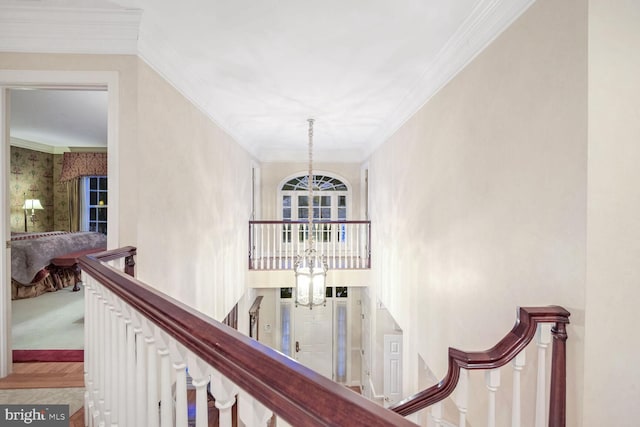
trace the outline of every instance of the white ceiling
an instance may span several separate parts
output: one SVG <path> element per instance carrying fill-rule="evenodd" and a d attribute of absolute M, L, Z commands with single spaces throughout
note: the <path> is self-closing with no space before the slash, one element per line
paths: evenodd
<path fill-rule="evenodd" d="M 0 50 L 8 50 L 116 53 L 136 53 L 261 161 L 293 161 L 306 159 L 307 117 L 315 118 L 314 157 L 321 161 L 362 161 L 535 0 L 324 0 L 265 0 L 261 1 L 233 0 L 120 0 L 109 2 L 98 0 L 0 0 L 10 26 L 0 24 Z M 111 25 L 94 26 L 92 33 L 79 23 L 84 13 L 94 23 L 102 15 Z M 64 33 L 74 35 L 61 43 L 61 11 L 71 11 L 64 26 Z M 106 34 L 115 22 L 124 22 L 125 29 L 113 34 Z M 58 33 L 55 45 L 45 34 L 47 30 Z M 139 20 L 137 40 L 133 40 L 131 27 Z M 33 27 L 28 38 L 19 36 L 27 31 L 29 22 Z M 100 40 L 93 48 L 87 40 Z M 56 11 L 56 20 L 50 19 L 51 11 Z"/>
<path fill-rule="evenodd" d="M 10 94 L 10 138 L 58 147 L 107 147 L 107 91 L 94 90 L 11 89 Z"/>

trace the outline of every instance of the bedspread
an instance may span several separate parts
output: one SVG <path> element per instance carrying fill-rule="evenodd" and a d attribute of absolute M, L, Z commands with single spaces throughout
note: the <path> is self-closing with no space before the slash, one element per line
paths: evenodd
<path fill-rule="evenodd" d="M 34 238 L 11 240 L 11 278 L 24 285 L 30 284 L 39 272 L 50 264 L 51 259 L 69 253 L 90 249 L 107 248 L 106 235 L 94 232 L 79 232 L 75 233 L 52 234 Z"/>

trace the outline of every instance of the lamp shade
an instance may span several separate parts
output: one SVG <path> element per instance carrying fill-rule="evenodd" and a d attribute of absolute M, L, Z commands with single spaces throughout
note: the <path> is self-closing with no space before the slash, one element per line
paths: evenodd
<path fill-rule="evenodd" d="M 41 203 L 39 199 L 26 199 L 22 208 L 23 209 L 39 210 L 43 210 L 44 208 Z"/>

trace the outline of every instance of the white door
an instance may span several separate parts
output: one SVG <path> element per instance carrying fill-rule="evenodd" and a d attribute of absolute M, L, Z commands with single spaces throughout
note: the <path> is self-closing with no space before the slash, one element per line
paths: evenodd
<path fill-rule="evenodd" d="M 295 325 L 293 354 L 295 359 L 302 364 L 330 379 L 333 379 L 333 301 L 328 299 L 325 306 L 315 306 L 311 309 L 300 306 L 294 308 Z"/>
<path fill-rule="evenodd" d="M 384 335 L 384 376 L 383 391 L 385 398 L 384 406 L 387 407 L 402 399 L 402 335 L 395 334 L 393 335 Z"/>

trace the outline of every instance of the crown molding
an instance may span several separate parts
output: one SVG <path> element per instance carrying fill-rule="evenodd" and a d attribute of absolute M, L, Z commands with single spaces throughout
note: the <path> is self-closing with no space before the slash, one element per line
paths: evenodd
<path fill-rule="evenodd" d="M 378 133 L 379 137 L 371 143 L 366 157 L 370 156 L 380 145 L 386 141 L 415 114 L 436 94 L 533 4 L 536 0 L 480 0 L 473 11 L 444 46 L 433 62 L 416 83 L 414 87 L 380 128 Z"/>
<path fill-rule="evenodd" d="M 50 154 L 62 154 L 66 152 L 106 152 L 108 151 L 107 147 L 103 147 L 99 146 L 95 147 L 77 147 L 57 146 L 53 146 L 32 141 L 22 139 L 14 137 L 10 137 L 10 145 L 17 147 Z"/>
<path fill-rule="evenodd" d="M 69 149 L 64 150 L 66 147 L 56 147 L 36 142 L 13 137 L 10 137 L 10 145 L 16 147 L 27 149 L 34 151 L 42 152 L 50 154 L 59 154 L 63 152 Z M 55 152 L 58 150 L 59 152 Z"/>
<path fill-rule="evenodd" d="M 137 54 L 138 32 L 142 11 L 138 9 L 115 9 L 93 8 L 37 7 L 6 5 L 0 5 L 0 51 L 13 52 L 66 53 L 103 54 Z"/>

